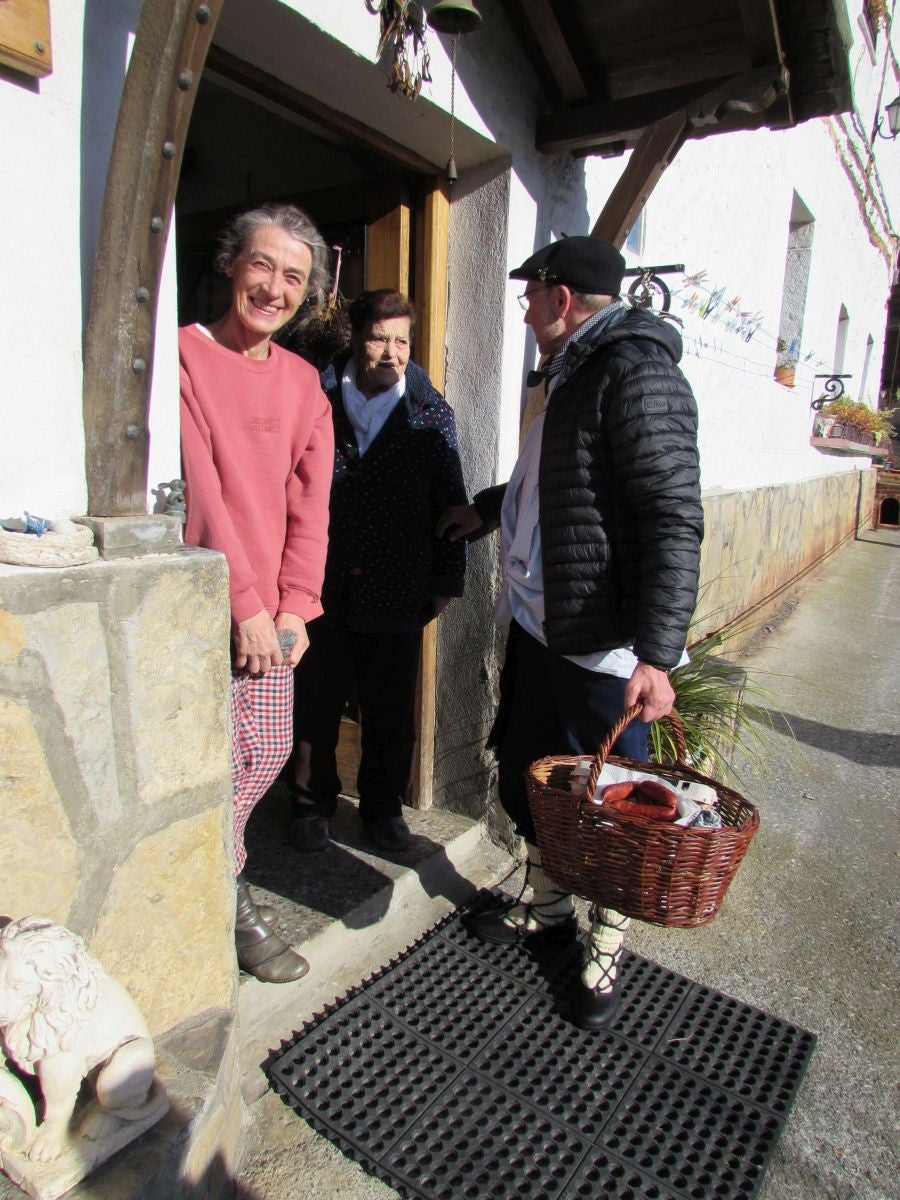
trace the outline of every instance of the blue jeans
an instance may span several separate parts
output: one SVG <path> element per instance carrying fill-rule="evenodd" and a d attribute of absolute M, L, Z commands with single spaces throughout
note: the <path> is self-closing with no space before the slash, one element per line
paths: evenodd
<path fill-rule="evenodd" d="M 536 837 L 528 802 L 523 773 L 534 760 L 551 755 L 595 754 L 608 731 L 624 713 L 624 693 L 628 680 L 616 676 L 590 671 L 551 651 L 513 622 L 510 629 L 501 681 L 499 710 L 489 744 L 496 748 L 499 770 L 498 787 L 501 804 L 515 825 L 516 831 L 534 845 Z M 612 747 L 616 754 L 644 762 L 648 754 L 648 724 L 634 719 Z"/>

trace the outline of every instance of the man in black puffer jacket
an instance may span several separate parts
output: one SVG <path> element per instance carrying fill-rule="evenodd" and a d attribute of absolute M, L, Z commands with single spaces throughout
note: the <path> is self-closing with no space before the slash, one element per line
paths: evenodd
<path fill-rule="evenodd" d="M 697 595 L 703 520 L 700 500 L 696 402 L 680 368 L 681 338 L 670 324 L 618 300 L 625 260 L 609 242 L 577 236 L 543 247 L 510 275 L 526 282 L 521 302 L 544 359 L 540 377 L 548 382 L 546 408 L 531 422 L 509 483 L 477 494 L 472 505 L 448 510 L 437 529 L 451 538 L 479 536 L 500 526 L 505 584 L 497 616 L 511 624 L 493 741 L 499 759 L 499 799 L 528 846 L 530 901 L 477 915 L 469 928 L 484 940 L 508 944 L 529 936 L 571 936 L 577 928 L 572 901 L 542 870 L 523 777 L 531 761 L 550 754 L 593 753 L 619 716 L 635 703 L 643 704 L 642 721 L 633 721 L 616 742 L 615 752 L 644 761 L 647 756 L 647 723 L 668 714 L 675 698 L 666 674 L 681 660 Z M 573 1003 L 573 1018 L 586 1029 L 608 1021 L 618 1002 L 617 970 L 627 919 L 610 909 L 594 909 L 584 968 Z"/>

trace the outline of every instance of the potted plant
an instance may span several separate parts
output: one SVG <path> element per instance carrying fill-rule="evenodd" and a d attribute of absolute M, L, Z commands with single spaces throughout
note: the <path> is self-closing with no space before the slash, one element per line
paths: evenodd
<path fill-rule="evenodd" d="M 775 381 L 784 386 L 790 388 L 794 388 L 797 359 L 799 351 L 799 344 L 795 338 L 790 344 L 782 337 L 778 337 L 776 345 L 777 357 L 773 374 Z"/>
<path fill-rule="evenodd" d="M 890 435 L 892 421 L 888 414 L 871 409 L 865 404 L 845 396 L 824 405 L 817 417 L 814 427 L 814 436 L 839 438 L 864 444 L 874 445 Z"/>

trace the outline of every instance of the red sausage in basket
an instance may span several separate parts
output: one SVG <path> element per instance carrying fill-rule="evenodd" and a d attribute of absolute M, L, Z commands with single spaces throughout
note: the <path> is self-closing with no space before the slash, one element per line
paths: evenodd
<path fill-rule="evenodd" d="M 677 798 L 670 789 L 661 784 L 650 781 L 629 781 L 610 785 L 602 790 L 602 804 L 632 816 L 640 816 L 657 821 L 673 821 L 677 816 Z"/>

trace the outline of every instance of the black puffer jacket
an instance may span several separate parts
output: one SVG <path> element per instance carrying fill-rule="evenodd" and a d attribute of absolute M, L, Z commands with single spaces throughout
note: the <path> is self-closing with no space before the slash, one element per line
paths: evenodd
<path fill-rule="evenodd" d="M 319 377 L 332 406 L 335 435 L 335 461 L 330 503 L 329 543 L 322 597 L 325 612 L 334 620 L 361 631 L 419 629 L 435 616 L 434 597 L 463 595 L 466 560 L 465 545 L 435 537 L 436 522 L 448 506 L 467 503 L 452 410 L 417 364 L 407 364 L 405 393 L 364 455 L 360 453 L 340 394 L 345 359 L 326 368 Z"/>
<path fill-rule="evenodd" d="M 550 397 L 544 425 L 539 475 L 540 524 L 545 598 L 545 633 L 549 647 L 563 655 L 582 655 L 633 644 L 639 660 L 667 670 L 678 664 L 697 597 L 703 517 L 700 499 L 696 402 L 680 368 L 681 338 L 671 324 L 635 309 L 620 323 L 572 345 L 560 379 Z M 505 485 L 479 493 L 474 502 L 488 529 L 497 526 Z"/>

